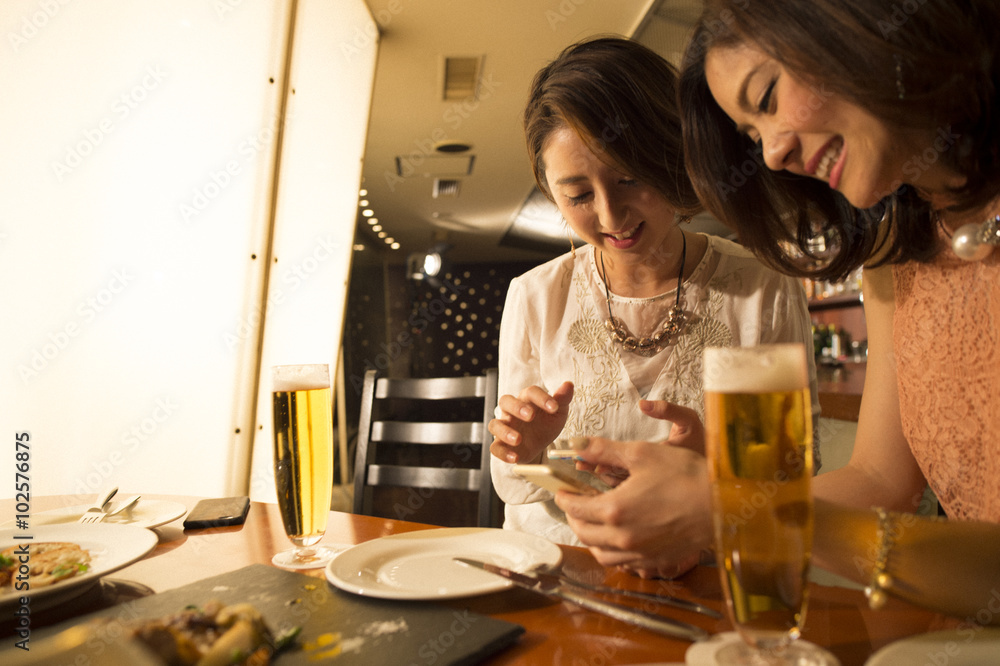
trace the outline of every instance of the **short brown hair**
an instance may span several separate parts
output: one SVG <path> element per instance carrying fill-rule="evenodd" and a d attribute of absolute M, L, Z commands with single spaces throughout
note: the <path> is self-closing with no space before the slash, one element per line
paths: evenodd
<path fill-rule="evenodd" d="M 543 193 L 552 198 L 547 186 L 542 151 L 552 131 L 565 127 L 574 129 L 592 149 L 615 167 L 659 191 L 681 215 L 690 216 L 702 209 L 685 169 L 676 93 L 677 73 L 672 65 L 647 47 L 622 37 L 598 37 L 572 45 L 537 73 L 531 86 L 523 117 L 526 143 L 536 182 Z"/>

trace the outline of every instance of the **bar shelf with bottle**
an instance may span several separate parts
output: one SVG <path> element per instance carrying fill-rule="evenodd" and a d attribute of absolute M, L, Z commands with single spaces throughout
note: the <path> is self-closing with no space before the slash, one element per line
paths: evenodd
<path fill-rule="evenodd" d="M 856 422 L 864 381 L 867 353 L 867 336 L 861 291 L 861 275 L 859 269 L 844 281 L 835 283 L 819 281 L 804 280 L 803 284 L 809 299 L 809 312 L 812 320 L 820 404 L 823 416 Z"/>

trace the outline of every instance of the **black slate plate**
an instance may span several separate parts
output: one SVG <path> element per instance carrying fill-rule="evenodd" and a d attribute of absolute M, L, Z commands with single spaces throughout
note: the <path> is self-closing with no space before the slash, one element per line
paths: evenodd
<path fill-rule="evenodd" d="M 436 605 L 432 602 L 389 601 L 356 596 L 333 588 L 325 580 L 264 565 L 251 566 L 162 593 L 142 598 L 32 632 L 30 644 L 37 645 L 47 637 L 66 628 L 99 618 L 111 621 L 98 627 L 93 646 L 94 657 L 98 657 L 105 640 L 119 640 L 124 626 L 136 620 L 172 614 L 189 605 L 199 605 L 215 598 L 227 604 L 246 602 L 255 605 L 275 633 L 297 626 L 303 628 L 294 645 L 279 655 L 274 662 L 280 666 L 327 664 L 405 666 L 425 664 L 444 665 L 475 664 L 515 642 L 525 630 L 521 626 L 464 610 Z"/>

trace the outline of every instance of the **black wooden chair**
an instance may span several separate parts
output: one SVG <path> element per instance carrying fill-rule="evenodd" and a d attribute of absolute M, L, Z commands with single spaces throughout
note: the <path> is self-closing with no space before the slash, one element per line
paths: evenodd
<path fill-rule="evenodd" d="M 491 369 L 478 376 L 405 379 L 379 378 L 374 370 L 367 371 L 364 381 L 355 461 L 353 513 L 450 526 L 501 527 L 501 503 L 493 488 L 490 472 L 490 444 L 493 438 L 486 428 L 497 404 L 497 369 Z"/>

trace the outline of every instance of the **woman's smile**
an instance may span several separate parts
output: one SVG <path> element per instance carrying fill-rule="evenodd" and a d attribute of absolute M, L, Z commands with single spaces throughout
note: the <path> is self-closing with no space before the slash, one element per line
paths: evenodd
<path fill-rule="evenodd" d="M 638 243 L 645 223 L 641 221 L 639 224 L 623 232 L 617 233 L 606 233 L 604 234 L 610 244 L 617 249 L 627 249 Z"/>
<path fill-rule="evenodd" d="M 818 151 L 805 166 L 806 172 L 819 179 L 828 181 L 831 188 L 836 189 L 843 169 L 844 158 L 846 154 L 844 139 L 838 135 L 829 141 L 822 150 Z"/>

